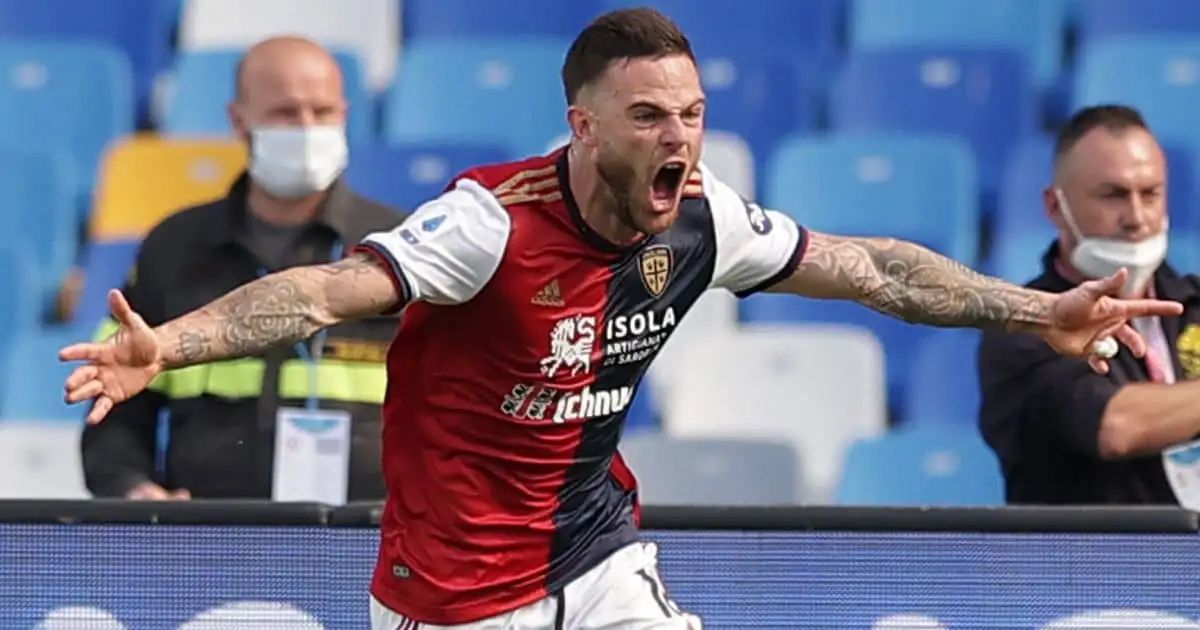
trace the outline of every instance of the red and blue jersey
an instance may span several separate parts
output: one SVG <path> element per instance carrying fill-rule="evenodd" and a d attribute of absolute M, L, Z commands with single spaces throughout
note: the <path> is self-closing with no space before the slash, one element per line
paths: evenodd
<path fill-rule="evenodd" d="M 510 611 L 552 594 L 618 549 L 638 539 L 636 481 L 617 451 L 625 414 L 650 363 L 697 299 L 710 288 L 723 288 L 745 296 L 790 276 L 803 255 L 808 233 L 788 217 L 746 201 L 702 166 L 686 181 L 678 218 L 670 229 L 629 246 L 611 243 L 587 227 L 570 192 L 565 150 L 544 157 L 478 168 L 461 175 L 442 196 L 422 206 L 395 230 L 368 236 L 357 248 L 385 262 L 408 306 L 388 358 L 389 381 L 383 409 L 383 468 L 389 492 L 381 524 L 382 540 L 371 592 L 382 604 L 414 620 L 442 625 L 467 623 Z"/>

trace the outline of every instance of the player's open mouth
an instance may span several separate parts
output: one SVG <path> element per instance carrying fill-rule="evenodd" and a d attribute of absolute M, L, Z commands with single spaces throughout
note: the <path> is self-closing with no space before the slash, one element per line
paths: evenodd
<path fill-rule="evenodd" d="M 667 212 L 671 211 L 678 199 L 680 189 L 685 179 L 686 173 L 686 163 L 682 161 L 672 161 L 661 166 L 654 176 L 651 186 L 651 204 L 654 210 L 661 212 Z"/>

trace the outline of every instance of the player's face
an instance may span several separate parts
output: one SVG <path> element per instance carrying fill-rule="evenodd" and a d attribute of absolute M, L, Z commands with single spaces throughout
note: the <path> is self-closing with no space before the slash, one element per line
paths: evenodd
<path fill-rule="evenodd" d="M 623 223 L 636 232 L 655 234 L 668 229 L 676 218 L 684 185 L 689 175 L 698 165 L 704 128 L 704 97 L 695 63 L 686 55 L 671 55 L 656 59 L 637 59 L 613 63 L 597 86 L 594 155 L 600 177 L 610 190 Z"/>

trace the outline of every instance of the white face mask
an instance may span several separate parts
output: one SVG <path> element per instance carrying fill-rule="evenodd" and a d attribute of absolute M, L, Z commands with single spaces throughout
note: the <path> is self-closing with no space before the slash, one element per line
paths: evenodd
<path fill-rule="evenodd" d="M 1055 188 L 1054 192 L 1061 207 L 1064 219 L 1078 243 L 1070 257 L 1071 264 L 1081 273 L 1091 278 L 1102 278 L 1110 276 L 1123 268 L 1128 271 L 1128 279 L 1123 291 L 1126 297 L 1140 294 L 1152 279 L 1154 273 L 1165 259 L 1168 247 L 1168 226 L 1164 224 L 1163 232 L 1138 242 L 1133 242 L 1117 239 L 1090 237 L 1084 237 L 1077 226 L 1061 189 Z"/>
<path fill-rule="evenodd" d="M 348 162 L 348 149 L 344 126 L 312 126 L 308 127 L 260 127 L 252 130 L 249 173 L 254 182 L 271 195 L 286 199 L 299 198 L 327 189 L 345 169 Z"/>

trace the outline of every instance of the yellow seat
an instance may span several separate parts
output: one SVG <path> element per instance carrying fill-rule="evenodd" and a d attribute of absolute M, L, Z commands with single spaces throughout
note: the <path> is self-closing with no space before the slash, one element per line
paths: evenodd
<path fill-rule="evenodd" d="M 139 239 L 164 218 L 182 208 L 223 197 L 234 180 L 245 168 L 246 150 L 241 144 L 233 140 L 197 139 L 168 139 L 147 135 L 128 137 L 113 145 L 103 158 L 90 226 L 92 238 L 101 241 L 120 239 Z"/>

